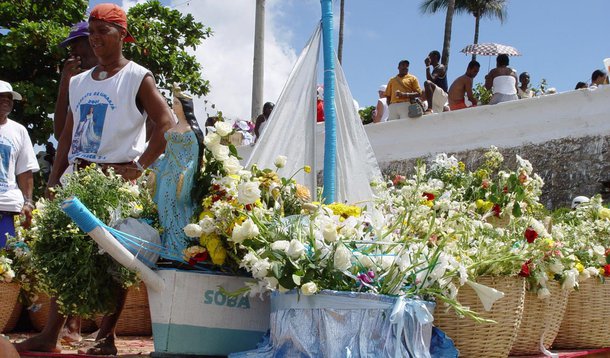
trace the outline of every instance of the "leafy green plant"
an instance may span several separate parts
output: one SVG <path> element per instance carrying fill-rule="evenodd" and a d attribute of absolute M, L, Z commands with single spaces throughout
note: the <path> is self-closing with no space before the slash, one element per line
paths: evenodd
<path fill-rule="evenodd" d="M 478 102 L 478 105 L 484 105 L 489 104 L 490 101 L 492 96 L 492 92 L 490 90 L 486 89 L 482 83 L 477 83 L 473 89 L 473 93 Z"/>
<path fill-rule="evenodd" d="M 373 122 L 374 118 L 374 115 L 376 107 L 374 106 L 368 106 L 358 111 L 359 114 L 363 124 L 365 125 Z"/>

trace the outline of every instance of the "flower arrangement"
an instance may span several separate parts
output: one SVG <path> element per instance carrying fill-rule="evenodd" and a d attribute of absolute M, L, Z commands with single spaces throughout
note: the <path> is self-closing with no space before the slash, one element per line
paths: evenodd
<path fill-rule="evenodd" d="M 9 258 L 4 250 L 0 250 L 0 283 L 4 282 L 5 283 L 10 283 L 15 276 L 15 272 L 13 271 L 12 266 L 13 261 Z"/>
<path fill-rule="evenodd" d="M 193 222 L 184 228 L 186 235 L 193 239 L 193 245 L 184 251 L 184 259 L 191 264 L 202 263 L 210 263 L 218 268 L 235 272 L 239 270 L 239 263 L 246 252 L 238 245 L 243 241 L 259 234 L 256 226 L 249 215 L 256 219 L 269 215 L 273 212 L 289 215 L 300 212 L 302 204 L 310 200 L 311 196 L 307 188 L 298 184 L 291 178 L 280 178 L 276 171 L 269 169 L 259 169 L 255 166 L 250 170 L 244 170 L 241 165 L 234 146 L 221 144 L 232 134 L 231 125 L 218 120 L 215 124 L 216 131 L 208 133 L 203 140 L 206 145 L 204 151 L 205 163 L 199 174 L 209 186 L 201 197 Z M 275 162 L 276 170 L 285 166 L 286 158 L 280 155 Z M 302 169 L 310 173 L 310 168 L 306 167 Z"/>
<path fill-rule="evenodd" d="M 103 222 L 110 225 L 115 221 L 127 217 L 140 217 L 145 209 L 150 210 L 151 201 L 148 192 L 140 189 L 138 185 L 126 181 L 111 169 L 104 172 L 97 165 L 93 164 L 82 170 L 68 175 L 63 186 L 55 189 L 54 200 L 39 199 L 34 210 L 32 227 L 27 234 L 32 252 L 32 264 L 36 269 L 36 284 L 46 293 L 56 298 L 60 313 L 67 315 L 78 315 L 82 317 L 89 317 L 94 314 L 111 312 L 115 309 L 114 298 L 121 286 L 128 287 L 137 281 L 135 274 L 124 268 L 99 249 L 96 243 L 87 236 L 60 208 L 60 202 L 72 196 L 76 196 Z"/>

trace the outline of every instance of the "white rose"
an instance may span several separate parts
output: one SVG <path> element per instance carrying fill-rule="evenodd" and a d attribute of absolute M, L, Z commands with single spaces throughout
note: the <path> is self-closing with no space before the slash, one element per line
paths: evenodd
<path fill-rule="evenodd" d="M 352 254 L 350 250 L 342 244 L 335 250 L 334 259 L 334 266 L 337 270 L 344 271 L 348 270 L 351 266 L 351 256 Z"/>
<path fill-rule="evenodd" d="M 199 225 L 203 233 L 208 234 L 214 233 L 216 229 L 216 225 L 214 219 L 210 217 L 206 216 L 201 220 L 199 221 Z"/>
<path fill-rule="evenodd" d="M 290 247 L 290 241 L 284 240 L 279 240 L 271 244 L 271 249 L 274 250 L 285 252 L 289 251 L 288 250 L 288 247 Z"/>
<path fill-rule="evenodd" d="M 210 149 L 215 159 L 219 161 L 225 161 L 229 158 L 229 154 L 230 152 L 228 146 L 222 145 L 219 145 L 221 144 L 210 147 Z"/>
<path fill-rule="evenodd" d="M 5 272 L 4 273 L 4 281 L 8 283 L 10 283 L 15 276 L 14 270 L 10 269 Z"/>
<path fill-rule="evenodd" d="M 217 121 L 214 125 L 215 129 L 216 127 L 216 132 L 220 137 L 224 137 L 230 134 L 233 130 L 232 126 L 230 123 L 219 121 Z"/>
<path fill-rule="evenodd" d="M 593 267 L 589 267 L 585 269 L 589 272 L 590 276 L 594 277 L 599 275 L 599 270 L 597 268 Z"/>
<path fill-rule="evenodd" d="M 327 222 L 322 228 L 322 232 L 324 239 L 327 243 L 331 243 L 337 241 L 338 237 L 336 225 L 335 224 L 331 222 Z"/>
<path fill-rule="evenodd" d="M 282 168 L 286 165 L 287 159 L 287 157 L 282 155 L 280 155 L 275 159 L 274 164 L 277 168 Z"/>
<path fill-rule="evenodd" d="M 554 260 L 549 266 L 549 270 L 554 273 L 560 273 L 562 272 L 564 267 L 563 266 L 559 260 Z"/>
<path fill-rule="evenodd" d="M 225 160 L 224 159 L 223 165 L 225 169 L 228 173 L 229 175 L 238 174 L 243 168 L 240 164 L 239 160 L 236 157 L 230 156 Z"/>
<path fill-rule="evenodd" d="M 315 294 L 318 290 L 318 289 L 317 285 L 313 282 L 309 282 L 304 284 L 301 286 L 301 293 L 304 295 L 311 295 Z"/>
<path fill-rule="evenodd" d="M 259 182 L 243 182 L 238 185 L 238 202 L 245 205 L 254 203 L 260 198 L 261 192 L 259 188 Z"/>
<path fill-rule="evenodd" d="M 184 231 L 185 235 L 191 238 L 196 238 L 200 237 L 203 233 L 203 231 L 201 227 L 197 224 L 191 223 L 184 227 Z"/>
<path fill-rule="evenodd" d="M 573 268 L 575 269 L 571 269 L 564 272 L 564 276 L 565 278 L 563 283 L 562 284 L 562 289 L 572 289 L 578 285 L 578 278 L 579 274 L 577 269 Z"/>
<path fill-rule="evenodd" d="M 232 241 L 239 244 L 240 243 L 247 239 L 253 238 L 259 235 L 259 230 L 255 223 L 249 218 L 241 224 L 243 225 L 235 225 L 232 234 L 232 238 L 231 236 Z"/>
<path fill-rule="evenodd" d="M 304 254 L 305 250 L 304 246 L 300 241 L 296 239 L 292 239 L 288 248 L 287 253 L 291 258 L 296 259 L 300 257 Z"/>
<path fill-rule="evenodd" d="M 208 132 L 208 133 L 204 138 L 204 142 L 205 146 L 209 148 L 214 147 L 220 144 L 221 137 L 216 133 L 214 132 Z"/>
<path fill-rule="evenodd" d="M 257 279 L 261 279 L 265 277 L 268 273 L 268 271 L 271 266 L 270 261 L 266 258 L 265 258 L 254 263 L 251 269 L 252 274 L 253 278 Z"/>

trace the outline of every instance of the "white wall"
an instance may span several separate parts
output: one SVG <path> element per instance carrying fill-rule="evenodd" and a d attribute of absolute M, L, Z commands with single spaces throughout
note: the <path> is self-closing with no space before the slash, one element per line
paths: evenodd
<path fill-rule="evenodd" d="M 416 119 L 406 119 L 376 124 L 368 124 L 365 128 L 379 163 L 415 158 L 442 152 L 454 152 L 478 148 L 484 148 L 494 145 L 501 148 L 517 147 L 527 143 L 536 144 L 559 138 L 610 135 L 610 85 L 596 90 L 582 90 L 473 108 L 424 116 Z M 318 127 L 317 142 L 318 146 L 317 157 L 318 168 L 323 168 L 324 127 L 321 123 Z M 241 156 L 246 159 L 253 148 L 247 146 L 238 148 Z"/>

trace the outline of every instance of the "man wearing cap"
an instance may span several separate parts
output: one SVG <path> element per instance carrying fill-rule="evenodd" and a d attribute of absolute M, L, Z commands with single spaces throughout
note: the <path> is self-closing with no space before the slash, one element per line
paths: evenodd
<path fill-rule="evenodd" d="M 91 11 L 89 19 L 89 42 L 99 64 L 89 70 L 72 77 L 69 87 L 69 108 L 64 129 L 59 140 L 56 159 L 47 186 L 51 188 L 59 184 L 60 178 L 65 171 L 77 170 L 91 163 L 97 163 L 103 168 L 113 167 L 116 173 L 129 180 L 135 179 L 163 153 L 166 145 L 164 133 L 175 125 L 170 109 L 156 87 L 151 71 L 123 57 L 122 43 L 135 41 L 127 29 L 126 13 L 116 4 L 97 4 Z M 117 353 L 115 343 L 115 326 L 125 301 L 126 290 L 117 299 L 116 313 L 103 318 L 96 340 L 97 344 L 85 352 L 96 355 L 113 355 Z M 58 314 L 50 317 L 42 333 L 16 346 L 18 350 L 56 351 L 56 341 L 66 318 Z M 147 146 L 145 124 L 148 118 L 152 124 L 152 132 Z"/>
<path fill-rule="evenodd" d="M 24 126 L 8 118 L 13 108 L 14 100 L 22 100 L 22 96 L 14 91 L 8 82 L 0 81 L 0 249 L 4 247 L 6 243 L 7 235 L 15 236 L 14 216 L 20 214 L 26 219 L 22 222 L 24 227 L 29 227 L 31 220 L 31 213 L 34 207 L 32 198 L 33 192 L 33 172 L 39 171 L 39 168 L 29 134 Z"/>
<path fill-rule="evenodd" d="M 387 101 L 386 94 L 385 94 L 387 87 L 386 85 L 381 85 L 378 90 L 379 99 L 376 106 L 375 115 L 373 122 L 376 123 L 382 122 L 386 122 L 389 116 Z"/>
<path fill-rule="evenodd" d="M 65 123 L 68 110 L 68 92 L 70 80 L 73 76 L 97 65 L 98 60 L 93 52 L 88 39 L 89 35 L 88 22 L 82 21 L 73 26 L 67 38 L 59 44 L 60 47 L 69 49 L 70 57 L 64 62 L 54 114 L 54 136 L 58 141 L 61 136 Z"/>

